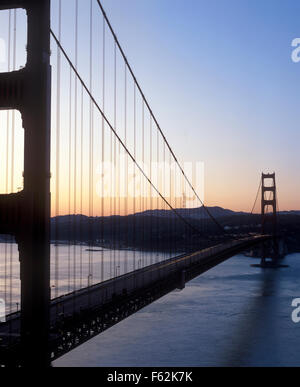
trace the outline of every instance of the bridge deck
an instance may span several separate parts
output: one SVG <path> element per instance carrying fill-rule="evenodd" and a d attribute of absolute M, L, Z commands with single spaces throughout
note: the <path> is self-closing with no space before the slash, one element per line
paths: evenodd
<path fill-rule="evenodd" d="M 228 242 L 197 252 L 172 258 L 98 284 L 52 300 L 51 305 L 51 343 L 52 359 L 57 358 L 147 305 L 176 288 L 183 288 L 185 283 L 234 255 L 252 246 L 267 240 L 269 236 L 255 236 L 244 238 Z M 0 349 L 18 345 L 20 328 L 20 312 L 8 316 L 6 323 L 0 324 Z"/>

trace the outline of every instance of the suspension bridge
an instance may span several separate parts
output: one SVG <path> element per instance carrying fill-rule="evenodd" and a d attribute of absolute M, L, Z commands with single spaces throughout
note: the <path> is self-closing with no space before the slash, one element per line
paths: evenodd
<path fill-rule="evenodd" d="M 205 205 L 194 180 L 180 163 L 157 120 L 99 0 L 64 2 L 60 0 L 22 0 L 10 1 L 0 0 L 0 9 L 7 23 L 8 70 L 0 75 L 1 143 L 1 172 L 0 225 L 2 238 L 0 259 L 1 297 L 5 302 L 5 319 L 0 324 L 0 364 L 4 366 L 49 366 L 51 362 L 173 290 L 184 288 L 185 283 L 236 254 L 258 245 L 272 244 L 273 257 L 277 255 L 276 228 L 277 200 L 275 174 L 263 175 L 251 214 L 255 209 L 261 192 L 262 229 L 242 223 L 232 231 Z M 25 61 L 20 68 L 18 39 L 26 37 Z M 265 248 L 261 264 L 265 265 L 268 254 Z M 270 186 L 264 185 L 267 178 L 274 183 Z"/>

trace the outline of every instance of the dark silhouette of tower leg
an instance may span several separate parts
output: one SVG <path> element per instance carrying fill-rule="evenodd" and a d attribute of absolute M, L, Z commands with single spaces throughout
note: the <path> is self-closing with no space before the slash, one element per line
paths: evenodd
<path fill-rule="evenodd" d="M 27 62 L 25 68 L 18 71 L 0 74 L 0 109 L 15 109 L 21 112 L 24 131 L 24 189 L 20 193 L 8 195 L 0 195 L 0 229 L 2 233 L 14 235 L 18 244 L 20 264 L 21 290 L 21 363 L 25 366 L 46 366 L 50 364 L 48 346 L 50 287 L 50 249 L 49 238 L 50 206 L 50 137 L 51 83 L 50 52 L 50 0 L 32 0 L 6 1 L 0 0 L 0 9 L 23 8 L 27 11 L 28 36 L 27 43 Z"/>
<path fill-rule="evenodd" d="M 262 221 L 262 235 L 271 234 L 272 238 L 271 242 L 265 242 L 263 245 L 262 257 L 261 266 L 265 267 L 271 262 L 267 262 L 267 255 L 272 259 L 271 264 L 276 266 L 278 258 L 278 249 L 277 226 L 277 213 L 276 186 L 276 182 L 275 173 L 271 174 L 262 174 L 262 199 L 261 203 Z M 266 185 L 266 180 L 271 181 L 271 185 Z M 267 211 L 267 207 L 271 207 L 271 211 Z"/>

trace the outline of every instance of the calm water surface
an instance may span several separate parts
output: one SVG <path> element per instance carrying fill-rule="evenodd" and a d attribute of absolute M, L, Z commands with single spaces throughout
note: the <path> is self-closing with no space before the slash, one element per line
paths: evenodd
<path fill-rule="evenodd" d="M 235 257 L 204 274 L 188 284 L 184 291 L 173 292 L 112 328 L 55 362 L 53 366 L 129 366 L 300 366 L 300 324 L 294 324 L 291 319 L 292 308 L 291 303 L 294 298 L 300 297 L 300 254 L 293 254 L 286 257 L 285 262 L 290 267 L 278 270 L 264 270 L 249 266 L 257 261 L 243 256 Z"/>
<path fill-rule="evenodd" d="M 286 257 L 284 261 L 290 267 L 277 270 L 264 270 L 250 266 L 258 261 L 241 255 L 234 257 L 187 284 L 186 290 L 173 292 L 88 342 L 55 362 L 53 366 L 140 366 L 300 366 L 300 324 L 294 324 L 291 319 L 292 307 L 292 299 L 300 297 L 300 254 L 293 254 Z M 58 251 L 53 245 L 51 249 L 52 289 L 52 296 L 65 293 L 76 288 L 107 279 L 133 269 L 134 265 L 138 268 L 170 257 L 160 254 L 105 250 L 89 252 L 85 246 L 59 246 Z M 0 299 L 6 295 L 7 313 L 19 307 L 19 268 L 17 245 L 0 244 Z M 55 280 L 55 268 L 59 270 L 59 279 Z M 81 271 L 79 264 L 83 262 Z"/>
<path fill-rule="evenodd" d="M 170 258 L 171 254 L 151 252 L 144 252 L 125 250 L 113 250 L 97 248 L 91 248 L 81 245 L 62 245 L 56 246 L 51 244 L 51 296 L 54 298 L 71 292 L 118 276 L 163 260 Z M 0 243 L 0 299 L 4 299 L 6 304 L 6 313 L 8 314 L 18 310 L 20 303 L 20 268 L 18 248 L 15 243 Z"/>

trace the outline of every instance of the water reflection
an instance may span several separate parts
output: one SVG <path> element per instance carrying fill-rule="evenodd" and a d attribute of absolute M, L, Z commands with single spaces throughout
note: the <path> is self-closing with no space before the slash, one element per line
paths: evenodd
<path fill-rule="evenodd" d="M 51 297 L 54 298 L 71 292 L 109 279 L 124 274 L 151 264 L 157 262 L 170 258 L 170 255 L 165 253 L 130 251 L 131 250 L 113 250 L 98 248 L 91 248 L 81 245 L 69 245 L 51 245 Z M 0 299 L 4 299 L 6 304 L 6 314 L 11 313 L 18 310 L 20 303 L 20 269 L 18 247 L 16 243 L 0 243 Z"/>
<path fill-rule="evenodd" d="M 299 366 L 298 349 L 300 345 L 300 324 L 294 324 L 291 319 L 291 300 L 300 296 L 300 254 L 294 254 L 287 257 L 285 261 L 290 267 L 278 270 L 265 270 L 251 267 L 253 259 L 241 256 L 236 256 L 190 282 L 182 292 L 173 292 L 127 319 L 55 362 L 54 366 L 106 366 L 111 367 L 122 366 L 126 367 L 135 366 L 167 367 L 202 366 Z"/>

